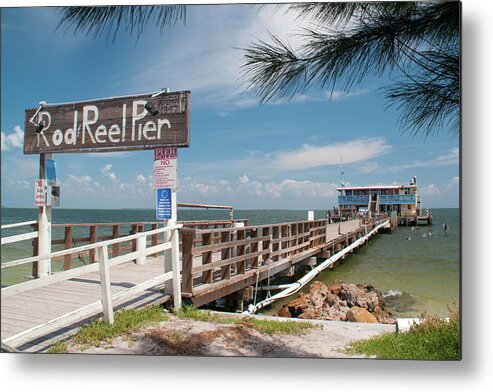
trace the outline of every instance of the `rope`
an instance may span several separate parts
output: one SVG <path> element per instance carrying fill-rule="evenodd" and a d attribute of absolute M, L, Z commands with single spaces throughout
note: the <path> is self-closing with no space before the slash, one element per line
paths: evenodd
<path fill-rule="evenodd" d="M 258 269 L 257 270 L 256 281 L 254 297 L 254 306 L 256 306 L 256 303 L 258 287 L 259 276 Z"/>
<path fill-rule="evenodd" d="M 267 283 L 268 287 L 271 287 L 270 286 L 270 268 L 269 266 L 268 272 L 268 276 Z M 267 294 L 266 297 L 266 299 L 270 298 L 271 296 L 270 288 L 269 288 Z"/>
<path fill-rule="evenodd" d="M 87 265 L 87 264 L 83 257 L 82 257 L 80 252 L 77 252 L 77 256 L 80 261 L 85 265 Z M 74 247 L 78 247 L 78 245 L 75 240 L 75 237 L 72 236 L 72 239 Z"/>

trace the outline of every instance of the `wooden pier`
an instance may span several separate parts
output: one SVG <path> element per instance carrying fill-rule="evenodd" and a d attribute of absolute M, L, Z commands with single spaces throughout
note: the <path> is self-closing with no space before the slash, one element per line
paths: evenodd
<path fill-rule="evenodd" d="M 200 306 L 231 295 L 243 296 L 244 291 L 282 272 L 289 272 L 312 258 L 325 259 L 361 238 L 378 224 L 390 221 L 385 216 L 377 221 L 363 223 L 357 220 L 329 224 L 326 220 L 310 220 L 258 226 L 245 226 L 245 222 L 229 222 L 201 224 L 194 222 L 186 227 L 180 225 L 161 228 L 153 226 L 148 230 L 134 223 L 131 234 L 116 238 L 120 231 L 114 229 L 118 224 L 112 224 L 112 236 L 89 235 L 85 240 L 100 240 L 83 246 L 71 247 L 70 225 L 64 227 L 65 236 L 63 243 L 65 249 L 54 252 L 48 256 L 35 256 L 2 264 L 2 269 L 20 265 L 56 259 L 64 260 L 65 269 L 47 276 L 2 288 L 1 309 L 1 329 L 2 343 L 27 351 L 41 351 L 51 339 L 61 335 L 102 314 L 107 321 L 112 321 L 114 309 L 161 303 L 173 297 L 175 309 L 181 307 L 181 300 Z M 86 254 L 90 261 L 87 265 L 74 267 L 72 260 L 81 254 Z M 163 242 L 160 235 L 166 231 L 172 232 L 171 242 Z M 33 234 L 26 234 L 22 239 L 33 238 Z M 168 280 L 173 287 L 165 289 Z M 11 241 L 4 237 L 1 244 Z"/>
<path fill-rule="evenodd" d="M 293 268 L 312 257 L 326 258 L 352 243 L 371 229 L 375 224 L 362 225 L 360 220 L 352 220 L 328 225 L 326 220 L 314 220 L 270 225 L 235 228 L 201 230 L 193 229 L 182 229 L 182 296 L 198 307 L 215 300 L 243 290 L 279 273 Z"/>

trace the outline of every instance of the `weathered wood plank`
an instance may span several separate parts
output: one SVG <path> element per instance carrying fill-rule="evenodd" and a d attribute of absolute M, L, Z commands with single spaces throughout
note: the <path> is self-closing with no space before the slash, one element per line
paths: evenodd
<path fill-rule="evenodd" d="M 30 232 L 1 238 L 1 245 L 3 245 L 17 242 L 34 238 L 38 237 L 38 232 L 36 231 L 34 232 Z"/>
<path fill-rule="evenodd" d="M 231 258 L 231 247 L 230 236 L 231 236 L 230 232 L 222 232 L 221 235 L 221 243 L 223 246 L 221 249 L 221 260 L 227 260 Z M 221 280 L 227 280 L 231 278 L 231 266 L 228 264 L 221 267 Z M 226 247 L 225 246 L 226 244 L 230 246 Z"/>
<path fill-rule="evenodd" d="M 212 251 L 205 251 L 207 252 L 202 252 L 202 265 L 205 266 L 211 263 L 212 261 Z M 203 233 L 202 236 L 202 241 L 203 247 L 207 248 L 207 247 L 211 245 L 212 239 L 212 233 Z M 212 275 L 212 271 L 208 269 L 207 269 L 203 271 L 202 278 L 203 283 L 212 283 L 213 278 Z"/>
<path fill-rule="evenodd" d="M 97 226 L 90 226 L 90 243 L 93 244 L 97 242 Z M 89 250 L 89 263 L 91 263 L 91 264 L 96 262 L 96 251 L 94 248 Z"/>
<path fill-rule="evenodd" d="M 108 253 L 107 246 L 103 246 L 97 249 L 98 255 L 99 264 L 99 268 L 101 287 L 101 302 L 102 300 L 104 318 L 110 325 L 114 323 L 114 317 L 111 287 L 110 275 L 108 259 Z"/>
<path fill-rule="evenodd" d="M 194 266 L 192 270 L 194 274 L 203 272 L 226 266 L 240 263 L 241 262 L 245 262 L 247 258 L 251 256 L 253 257 L 257 256 L 261 256 L 270 252 L 267 248 L 266 250 L 258 251 L 254 253 L 249 254 L 245 254 L 234 257 L 230 257 L 230 258 L 212 262 L 208 264 L 204 265 Z"/>
<path fill-rule="evenodd" d="M 194 240 L 195 232 L 183 232 L 182 237 L 182 294 L 192 294 L 193 284 L 193 276 L 192 272 L 193 266 L 193 258 L 192 249 Z"/>
<path fill-rule="evenodd" d="M 220 251 L 224 245 L 223 245 L 224 244 L 221 242 L 204 246 L 198 246 L 194 247 L 192 251 L 193 255 L 198 255 L 207 252 L 213 252 Z M 268 237 L 259 237 L 254 239 L 256 240 L 250 239 L 238 240 L 234 242 L 235 246 L 242 245 L 252 244 L 254 242 L 259 242 L 261 241 L 270 239 L 270 237 L 266 236 Z M 208 233 L 204 233 L 202 235 L 206 234 Z"/>
<path fill-rule="evenodd" d="M 236 265 L 236 273 L 239 274 L 244 274 L 246 270 L 246 264 L 245 249 L 244 240 L 246 236 L 246 229 L 242 229 L 237 231 L 237 237 L 239 245 L 236 246 L 236 252 L 237 256 L 239 259 Z"/>

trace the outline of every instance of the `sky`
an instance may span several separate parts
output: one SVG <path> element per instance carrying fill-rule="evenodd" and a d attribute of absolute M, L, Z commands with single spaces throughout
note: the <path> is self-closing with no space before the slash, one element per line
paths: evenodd
<path fill-rule="evenodd" d="M 178 150 L 178 202 L 233 205 L 237 209 L 327 209 L 337 204 L 337 188 L 341 182 L 341 157 L 343 162 L 343 180 L 346 185 L 405 184 L 414 176 L 418 178 L 423 208 L 459 207 L 459 138 L 450 136 L 445 129 L 425 138 L 403 133 L 399 127 L 399 112 L 384 99 L 382 88 L 399 79 L 400 75 L 394 72 L 379 78 L 368 77 L 347 92 L 336 86 L 332 96 L 327 89 L 312 89 L 291 99 L 260 105 L 258 97 L 247 90 L 241 67 L 245 48 L 259 39 L 269 40 L 269 33 L 276 34 L 296 48 L 303 42 L 302 28 L 309 26 L 309 21 L 300 21 L 269 6 L 261 9 L 252 5 L 232 5 L 188 6 L 186 26 L 179 23 L 161 33 L 154 25 L 148 25 L 139 39 L 122 31 L 112 44 L 105 37 L 96 39 L 56 28 L 60 18 L 60 9 L 47 7 L 1 9 L 1 204 L 12 207 L 34 207 L 34 181 L 38 175 L 39 156 L 22 153 L 25 108 L 37 107 L 39 102 L 59 103 L 156 91 L 166 86 L 173 91 L 191 90 L 191 147 Z M 154 208 L 153 151 L 135 151 L 98 154 L 54 154 L 61 185 L 61 208 Z"/>

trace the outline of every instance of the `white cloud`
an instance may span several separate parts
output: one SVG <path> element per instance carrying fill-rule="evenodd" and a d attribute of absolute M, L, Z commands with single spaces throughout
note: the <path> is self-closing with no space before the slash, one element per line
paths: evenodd
<path fill-rule="evenodd" d="M 421 167 L 439 167 L 451 165 L 459 165 L 459 148 L 452 148 L 448 153 L 441 155 L 437 156 L 437 158 L 431 160 L 427 160 L 415 161 L 409 164 L 398 165 L 390 167 L 390 170 L 395 172 L 398 171 Z"/>
<path fill-rule="evenodd" d="M 12 148 L 23 148 L 24 133 L 19 125 L 14 126 L 14 132 L 7 135 L 3 132 L 1 132 L 1 151 L 6 151 Z"/>
<path fill-rule="evenodd" d="M 90 183 L 92 180 L 90 176 L 88 175 L 77 176 L 75 175 L 70 174 L 68 179 L 76 183 Z"/>
<path fill-rule="evenodd" d="M 427 195 L 431 196 L 432 195 L 436 195 L 440 193 L 440 189 L 436 186 L 434 184 L 430 184 L 424 187 L 420 187 L 420 191 L 423 195 Z"/>
<path fill-rule="evenodd" d="M 326 97 L 331 100 L 334 101 L 338 101 L 357 96 L 364 95 L 370 92 L 370 90 L 368 89 L 357 89 L 359 90 L 351 91 L 347 91 L 349 92 L 339 90 L 329 91 L 326 92 Z"/>
<path fill-rule="evenodd" d="M 104 174 L 108 172 L 112 168 L 112 164 L 105 164 L 104 166 L 100 168 L 101 173 Z"/>
<path fill-rule="evenodd" d="M 368 139 L 357 139 L 349 142 L 332 144 L 318 147 L 319 146 L 304 145 L 301 150 L 294 151 L 273 153 L 273 166 L 287 170 L 297 170 L 329 165 L 335 165 L 340 163 L 341 156 L 345 164 L 367 160 L 388 152 L 391 148 L 383 138 L 372 138 Z"/>
<path fill-rule="evenodd" d="M 146 182 L 146 178 L 141 174 L 139 174 L 136 178 L 137 182 L 142 183 L 142 184 Z"/>
<path fill-rule="evenodd" d="M 265 189 L 269 197 L 280 198 L 283 196 L 287 196 L 291 198 L 304 199 L 302 198 L 317 199 L 321 199 L 326 200 L 335 197 L 337 194 L 336 187 L 337 189 L 337 184 L 318 182 L 314 182 L 306 180 L 302 181 L 286 179 L 279 183 L 271 182 L 266 184 Z"/>
<path fill-rule="evenodd" d="M 239 177 L 240 182 L 244 184 L 249 182 L 249 179 L 247 175 L 244 175 Z"/>
<path fill-rule="evenodd" d="M 307 201 L 316 201 L 319 205 L 323 205 L 327 204 L 330 198 L 333 202 L 337 195 L 337 184 L 311 181 L 307 180 L 284 179 L 278 182 L 272 181 L 267 181 L 251 180 L 245 175 L 238 178 L 238 182 L 233 184 L 226 180 L 212 181 L 200 181 L 189 178 L 185 178 L 179 189 L 180 194 L 187 200 L 216 203 L 223 204 L 227 202 L 234 204 L 247 202 L 250 205 L 257 202 L 263 203 L 270 203 L 276 199 L 275 203 L 280 203 L 278 207 L 285 204 L 292 207 L 297 203 L 304 203 Z"/>
<path fill-rule="evenodd" d="M 114 181 L 118 180 L 117 179 L 116 175 L 114 172 L 110 172 L 110 171 L 112 168 L 112 164 L 105 164 L 104 166 L 100 168 L 102 175 L 107 177 Z"/>
<path fill-rule="evenodd" d="M 378 169 L 379 166 L 378 163 L 374 162 L 369 162 L 365 163 L 359 167 L 359 171 L 366 174 L 371 173 Z"/>
<path fill-rule="evenodd" d="M 303 27 L 308 27 L 310 22 L 296 18 L 297 13 L 272 12 L 278 7 L 269 5 L 259 11 L 257 6 L 245 5 L 225 5 L 200 8 L 200 14 L 191 8 L 187 15 L 187 28 L 183 30 L 186 40 L 178 36 L 181 30 L 177 28 L 177 39 L 169 40 L 163 50 L 156 50 L 146 58 L 146 66 L 143 68 L 133 60 L 129 60 L 126 71 L 117 77 L 121 80 L 125 80 L 126 89 L 151 90 L 156 89 L 156 80 L 162 80 L 164 74 L 168 76 L 166 82 L 173 90 L 188 89 L 205 98 L 197 102 L 217 107 L 220 113 L 226 114 L 229 108 L 246 108 L 258 105 L 258 98 L 250 94 L 244 94 L 245 86 L 241 66 L 244 61 L 244 49 L 257 40 L 270 41 L 269 33 L 275 34 L 295 48 L 303 41 L 300 35 Z M 134 71 L 137 66 L 140 72 Z M 234 28 L 234 34 L 230 33 Z"/>
<path fill-rule="evenodd" d="M 446 187 L 446 191 L 448 192 L 453 190 L 457 190 L 459 186 L 460 182 L 460 177 L 458 176 L 454 176 L 449 182 Z"/>
<path fill-rule="evenodd" d="M 22 189 L 27 190 L 34 189 L 34 183 L 26 180 L 9 180 L 8 183 L 10 188 L 13 189 Z"/>
<path fill-rule="evenodd" d="M 178 190 L 182 195 L 184 194 L 188 198 L 193 197 L 196 202 L 197 196 L 206 196 L 218 194 L 230 193 L 233 191 L 229 186 L 229 182 L 225 181 L 220 181 L 220 182 L 211 180 L 207 181 L 198 181 L 190 178 L 186 178 L 180 185 Z"/>

